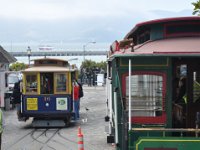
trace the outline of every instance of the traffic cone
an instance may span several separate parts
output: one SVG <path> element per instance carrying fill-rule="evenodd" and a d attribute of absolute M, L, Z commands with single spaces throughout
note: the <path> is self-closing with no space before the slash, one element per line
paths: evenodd
<path fill-rule="evenodd" d="M 84 150 L 84 144 L 83 139 L 83 135 L 81 131 L 81 128 L 79 126 L 78 131 L 78 150 Z"/>

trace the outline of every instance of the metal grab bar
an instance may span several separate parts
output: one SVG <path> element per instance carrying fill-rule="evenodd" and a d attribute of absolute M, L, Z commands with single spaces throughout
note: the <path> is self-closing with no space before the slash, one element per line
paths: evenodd
<path fill-rule="evenodd" d="M 135 109 L 131 109 L 131 111 L 163 111 L 162 108 L 156 108 L 154 109 L 155 108 L 151 109 L 150 108 L 148 109 L 147 109 L 143 108 L 145 109 L 141 108 L 137 108 Z"/>
<path fill-rule="evenodd" d="M 132 128 L 132 131 L 147 132 L 148 132 L 147 134 L 149 135 L 149 132 L 153 132 L 157 131 L 158 133 L 158 131 L 163 132 L 163 137 L 165 137 L 165 133 L 168 132 L 180 132 L 180 136 L 183 137 L 183 133 L 190 132 L 196 133 L 195 134 L 194 138 L 195 136 L 197 139 L 200 132 L 200 129 L 190 128 L 178 128 L 180 129 L 176 128 Z"/>
<path fill-rule="evenodd" d="M 200 129 L 190 128 L 132 128 L 132 131 L 141 131 L 139 132 L 145 131 L 143 132 L 148 131 L 154 131 L 169 132 L 200 132 Z"/>

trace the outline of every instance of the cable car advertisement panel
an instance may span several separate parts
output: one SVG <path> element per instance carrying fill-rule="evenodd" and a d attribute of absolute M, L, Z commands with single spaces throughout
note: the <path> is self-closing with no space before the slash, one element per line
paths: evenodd
<path fill-rule="evenodd" d="M 34 110 L 38 110 L 38 98 L 27 98 L 27 109 L 28 111 L 31 110 L 29 111 Z"/>
<path fill-rule="evenodd" d="M 65 97 L 61 98 L 56 98 L 56 110 L 67 110 L 68 99 Z"/>

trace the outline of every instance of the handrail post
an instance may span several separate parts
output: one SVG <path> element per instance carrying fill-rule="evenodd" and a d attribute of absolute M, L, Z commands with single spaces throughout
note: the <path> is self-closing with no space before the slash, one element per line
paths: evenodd
<path fill-rule="evenodd" d="M 131 129 L 131 59 L 129 59 L 129 132 Z"/>
<path fill-rule="evenodd" d="M 118 136 L 118 116 L 117 103 L 117 89 L 115 89 L 114 96 L 114 111 L 115 109 L 114 113 L 115 112 L 114 116 L 115 124 L 115 142 L 117 145 L 119 141 Z"/>

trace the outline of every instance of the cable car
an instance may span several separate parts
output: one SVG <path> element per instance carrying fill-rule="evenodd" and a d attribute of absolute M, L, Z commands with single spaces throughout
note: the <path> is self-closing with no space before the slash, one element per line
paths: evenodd
<path fill-rule="evenodd" d="M 139 23 L 128 33 L 122 41 L 115 41 L 111 46 L 108 56 L 107 83 L 108 95 L 107 99 L 108 103 L 106 121 L 110 121 L 108 131 L 107 142 L 111 143 L 115 143 L 117 150 L 190 150 L 200 150 L 200 144 L 199 130 L 200 120 L 200 17 L 180 17 L 178 18 L 165 18 Z"/>
<path fill-rule="evenodd" d="M 69 125 L 73 115 L 74 115 L 73 110 L 73 101 L 71 96 L 72 90 L 72 83 L 73 79 L 77 78 L 77 72 L 78 70 L 76 66 L 70 65 L 67 61 L 59 59 L 43 58 L 34 60 L 34 65 L 22 71 L 23 75 L 22 95 L 21 108 L 21 113 L 23 118 L 24 116 L 27 120 L 30 116 L 34 118 L 33 126 L 47 125 L 48 126 L 53 125 L 51 126 L 56 126 L 60 123 L 57 123 L 61 121 L 63 125 Z"/>

